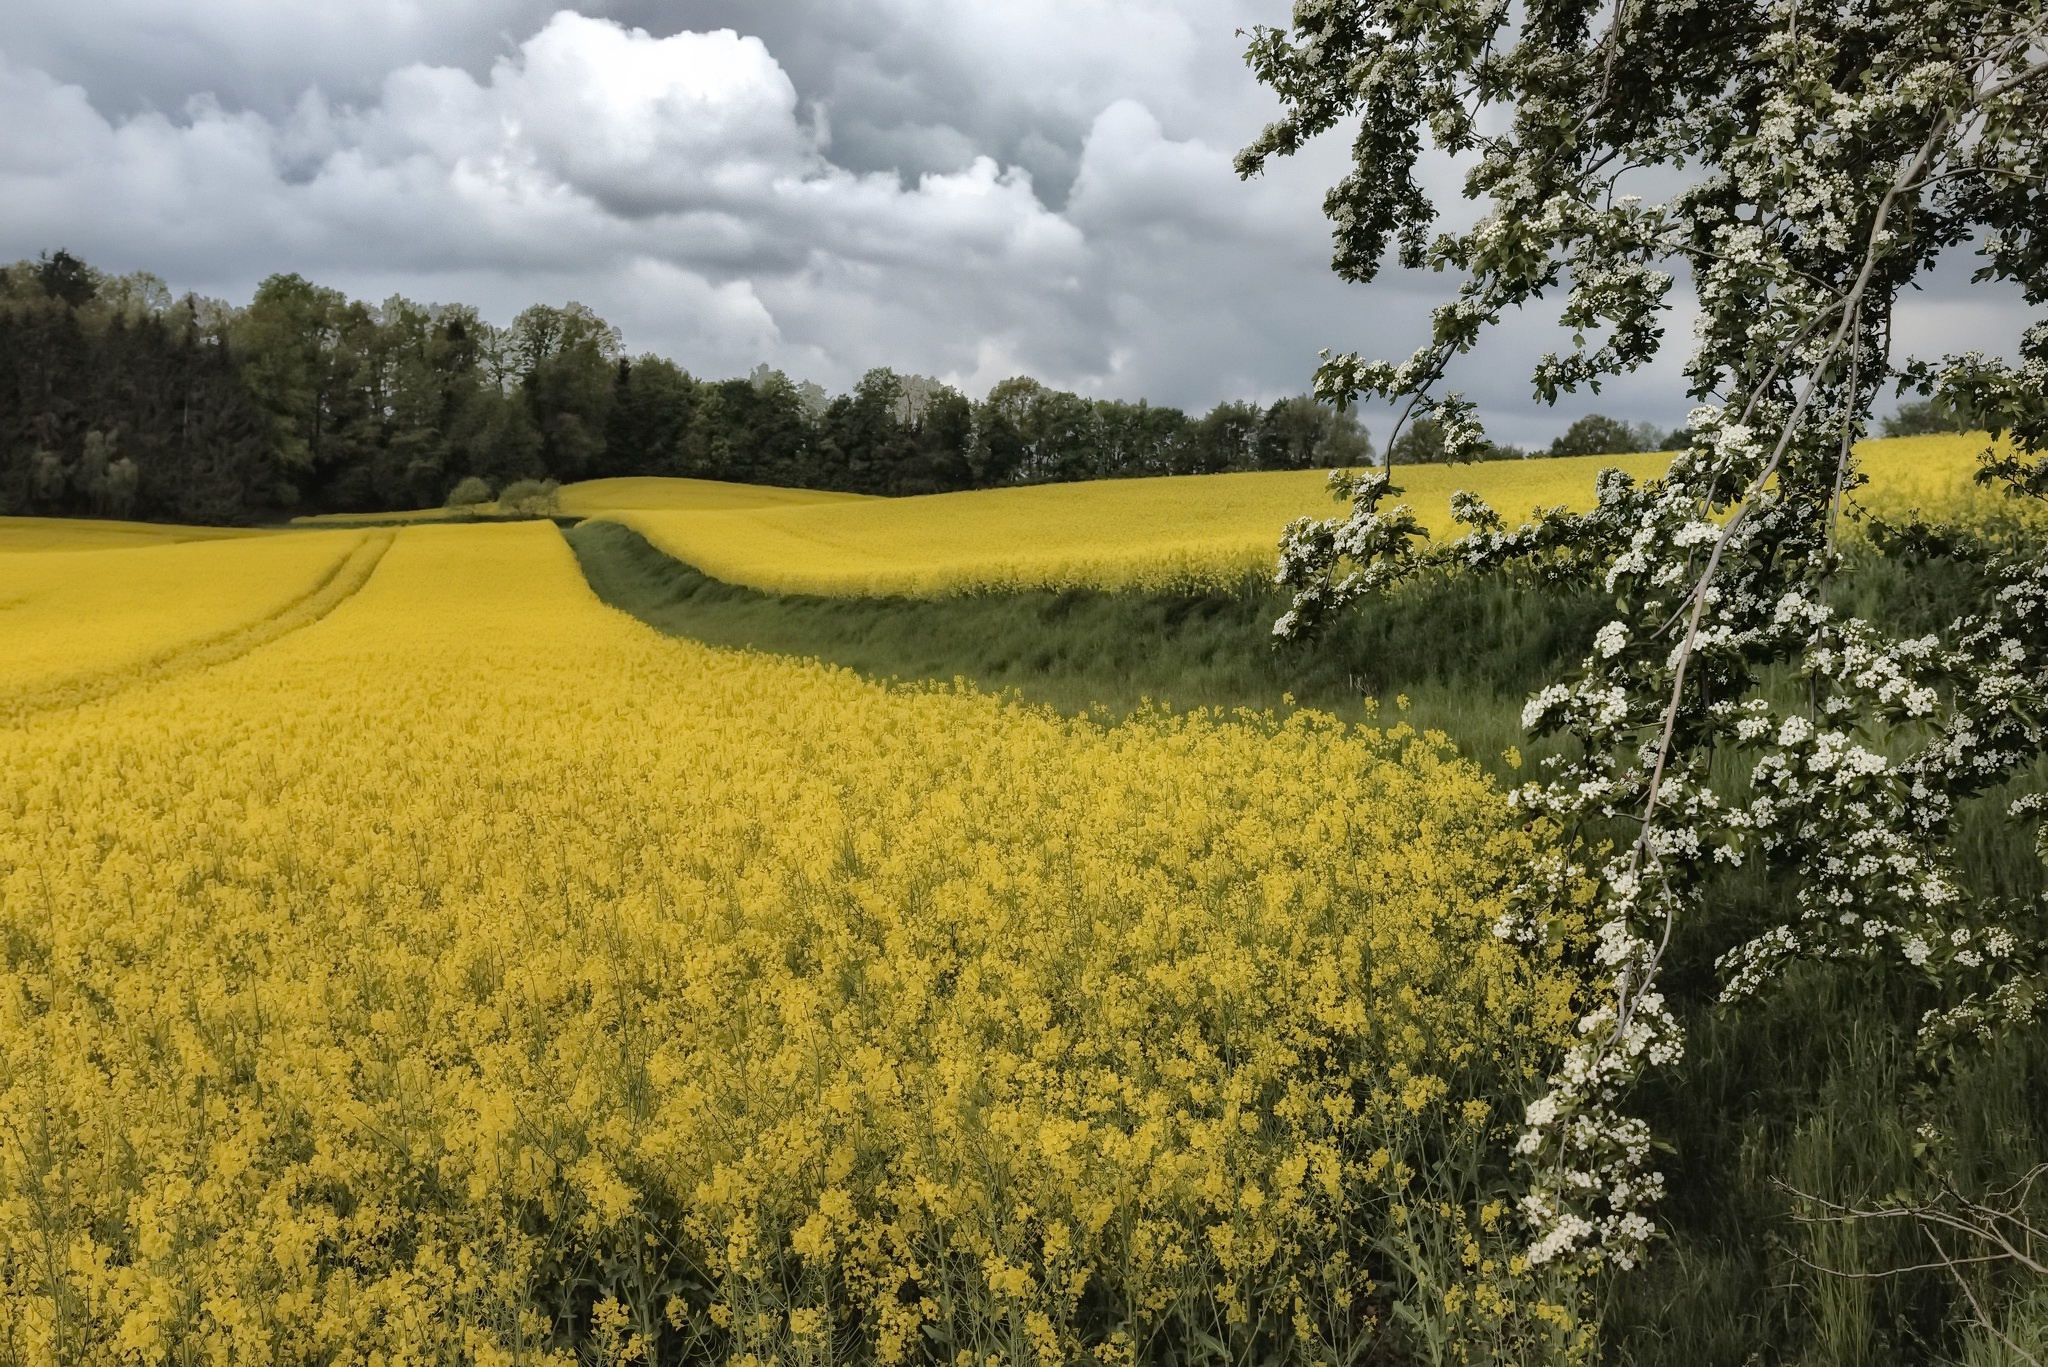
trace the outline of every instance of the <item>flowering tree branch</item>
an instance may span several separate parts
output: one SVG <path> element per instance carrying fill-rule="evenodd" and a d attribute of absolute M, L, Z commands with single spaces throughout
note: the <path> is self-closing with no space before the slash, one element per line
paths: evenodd
<path fill-rule="evenodd" d="M 1603 474 L 1592 511 L 1547 510 L 1514 529 L 1473 497 L 1453 500 L 1463 536 L 1431 543 L 1385 471 L 1332 477 L 1349 513 L 1287 529 L 1276 578 L 1295 594 L 1276 636 L 1313 634 L 1338 610 L 1420 573 L 1495 570 L 1599 588 L 1613 611 L 1579 670 L 1529 700 L 1524 725 L 1578 742 L 1513 800 L 1570 828 L 1625 821 L 1635 837 L 1598 868 L 1603 923 L 1594 957 L 1603 997 L 1525 1120 L 1531 1262 L 1634 1265 L 1653 1231 L 1647 1212 L 1662 1190 L 1647 1128 L 1623 1103 L 1642 1070 L 1676 1061 L 1683 1041 L 1658 984 L 1675 925 L 1697 906 L 1713 869 L 1759 859 L 1797 886 L 1793 916 L 1722 959 L 1728 1001 L 1760 991 L 1789 959 L 1895 956 L 1948 994 L 1925 1024 L 1929 1046 L 1989 1031 L 2041 1009 L 2041 948 L 2015 932 L 2010 907 L 1966 897 L 1950 844 L 1957 804 L 1998 784 L 2048 749 L 2048 561 L 2022 548 L 1987 564 L 1984 608 L 1939 638 L 1897 639 L 1830 606 L 1840 506 L 1860 482 L 1853 451 L 1881 387 L 1897 380 L 1966 403 L 2011 440 L 1983 477 L 2048 498 L 2048 324 L 2025 333 L 2016 365 L 1975 355 L 1899 364 L 1889 350 L 1895 300 L 1948 247 L 1976 244 L 1984 277 L 2014 281 L 2033 305 L 2048 303 L 2048 129 L 2042 5 L 1737 3 L 1450 3 L 1420 11 L 1384 0 L 1298 0 L 1291 28 L 1255 33 L 1248 58 L 1285 110 L 1239 158 L 1244 174 L 1355 117 L 1354 172 L 1329 193 L 1340 275 L 1371 279 L 1391 244 L 1404 265 L 1459 269 L 1465 283 L 1436 313 L 1430 342 L 1402 364 L 1326 355 L 1316 392 L 1337 404 L 1374 396 L 1444 416 L 1451 457 L 1475 455 L 1487 440 L 1469 401 L 1431 391 L 1507 310 L 1561 289 L 1574 349 L 1539 361 L 1532 385 L 1545 401 L 1638 367 L 1658 351 L 1676 263 L 1689 267 L 1701 308 L 1689 377 L 1693 445 L 1653 482 Z M 1489 207 L 1470 231 L 1427 237 L 1435 210 L 1415 178 L 1425 142 L 1474 159 L 1465 192 Z M 1651 166 L 1692 179 L 1659 205 L 1623 192 L 1622 177 Z M 1534 942 L 1553 920 L 1535 885 L 1501 935 Z M 1711 759 L 1747 755 L 1747 794 L 1732 797 L 1708 783 Z M 1764 681 L 1789 669 L 1807 684 L 1803 702 L 1787 706 Z M 1504 132 L 1483 133 L 1489 107 L 1505 115 Z"/>

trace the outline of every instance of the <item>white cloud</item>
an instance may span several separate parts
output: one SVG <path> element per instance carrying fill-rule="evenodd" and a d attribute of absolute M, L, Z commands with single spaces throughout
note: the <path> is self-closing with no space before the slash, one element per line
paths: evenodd
<path fill-rule="evenodd" d="M 81 90 L 11 64 L 0 67 L 0 111 L 43 136 L 0 144 L 0 230 L 17 250 L 57 241 L 114 264 L 149 264 L 185 279 L 246 285 L 273 268 L 430 278 L 438 272 L 572 278 L 632 323 L 641 341 L 699 357 L 754 359 L 787 345 L 831 358 L 842 382 L 860 370 L 859 339 L 879 327 L 968 354 L 977 327 L 1048 313 L 1041 301 L 1074 292 L 1088 255 L 1081 231 L 1038 201 L 1027 175 L 981 156 L 958 173 L 926 175 L 907 187 L 891 173 L 854 174 L 827 159 L 787 77 L 761 42 L 727 30 L 660 37 L 563 11 L 480 80 L 456 68 L 410 65 L 387 76 L 374 103 L 352 110 L 310 95 L 277 123 L 200 99 L 178 121 L 150 112 L 111 122 L 94 111 Z M 666 313 L 648 307 L 648 281 L 682 307 Z"/>
<path fill-rule="evenodd" d="M 522 46 L 518 58 L 498 61 L 483 88 L 456 71 L 412 67 L 385 84 L 383 119 L 401 139 L 430 147 L 457 164 L 511 165 L 531 160 L 531 171 L 587 194 L 607 211 L 623 216 L 760 210 L 786 185 L 824 170 L 812 141 L 796 121 L 796 90 L 760 41 L 726 30 L 659 38 L 565 11 Z M 442 129 L 460 128 L 465 145 L 449 146 Z M 459 109 L 439 97 L 444 89 L 460 98 Z"/>
<path fill-rule="evenodd" d="M 896 0 L 860 5 L 689 0 L 661 8 L 671 32 L 511 0 L 379 1 L 340 10 L 296 0 L 198 5 L 172 0 L 25 0 L 0 19 L 0 258 L 64 245 L 111 269 L 155 269 L 181 287 L 242 299 L 265 274 L 292 270 L 361 295 L 473 300 L 501 319 L 534 300 L 581 299 L 621 324 L 630 342 L 718 376 L 767 360 L 837 387 L 879 363 L 945 376 L 975 390 L 1020 370 L 1075 388 L 1199 407 L 1224 397 L 1272 397 L 1304 388 L 1322 346 L 1404 356 L 1426 333 L 1428 307 L 1451 287 L 1447 277 L 1391 271 L 1372 287 L 1343 286 L 1330 274 L 1321 193 L 1343 170 L 1344 140 L 1330 137 L 1247 185 L 1230 162 L 1272 107 L 1239 63 L 1236 27 L 1284 18 L 1268 0 L 1015 0 L 999 6 Z M 1653 370 L 1552 415 L 1529 405 L 1526 361 L 1556 344 L 1547 316 L 1532 313 L 1456 374 L 1507 440 L 1540 440 L 1586 409 L 1674 423 L 1682 414 L 1677 349 Z M 2010 311 L 1965 302 L 1946 284 L 1911 314 L 1948 337 L 2010 330 Z M 645 0 L 609 0 L 610 11 L 657 22 Z M 1457 176 L 1433 165 L 1430 183 L 1449 191 Z"/>

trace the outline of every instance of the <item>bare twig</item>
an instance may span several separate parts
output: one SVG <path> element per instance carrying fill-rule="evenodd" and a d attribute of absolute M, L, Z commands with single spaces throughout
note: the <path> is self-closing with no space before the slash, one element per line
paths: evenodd
<path fill-rule="evenodd" d="M 2032 1252 L 2032 1241 L 2046 1237 L 2023 1216 L 2036 1182 L 2048 1171 L 2048 1164 L 2039 1165 L 1983 1199 L 1968 1198 L 1948 1182 L 1936 1199 L 1922 1203 L 1860 1206 L 1829 1200 L 1779 1181 L 1774 1184 L 1798 1201 L 1826 1213 L 1813 1215 L 1795 1208 L 1791 1217 L 1796 1223 L 1846 1225 L 1867 1222 L 1909 1221 L 1917 1226 L 1935 1252 L 1934 1260 L 1864 1271 L 1839 1269 L 1795 1253 L 1795 1258 L 1804 1265 L 1826 1275 L 1847 1280 L 1877 1280 L 1919 1272 L 1942 1271 L 1955 1281 L 1970 1307 L 1973 1322 L 2032 1367 L 2048 1366 L 1999 1328 L 1964 1269 L 2003 1266 L 2016 1267 L 2039 1277 L 2048 1277 L 2048 1255 Z M 1980 1253 L 1953 1251 L 1943 1237 L 1944 1232 L 1988 1246 Z M 2026 1232 L 2025 1247 L 2015 1243 L 2007 1229 L 2014 1226 Z"/>

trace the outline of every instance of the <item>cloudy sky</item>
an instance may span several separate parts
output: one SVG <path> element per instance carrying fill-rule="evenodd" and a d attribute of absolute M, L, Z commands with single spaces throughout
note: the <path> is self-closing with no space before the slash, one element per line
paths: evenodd
<path fill-rule="evenodd" d="M 596 0 L 572 11 L 534 0 L 12 0 L 0 10 L 0 260 L 64 246 L 107 270 L 154 270 L 177 288 L 242 302 L 264 275 L 291 270 L 362 297 L 474 302 L 501 322 L 529 302 L 579 299 L 621 326 L 631 348 L 663 352 L 703 375 L 740 374 L 763 360 L 838 390 L 874 364 L 937 375 L 974 393 L 1019 372 L 1086 392 L 1202 408 L 1222 397 L 1270 398 L 1304 389 L 1321 347 L 1407 355 L 1447 280 L 1391 270 L 1368 288 L 1332 278 L 1320 192 L 1342 169 L 1334 141 L 1248 185 L 1234 178 L 1229 158 L 1275 110 L 1241 65 L 1238 28 L 1285 19 L 1287 0 Z M 1684 417 L 1675 352 L 1654 370 L 1552 412 L 1529 401 L 1526 363 L 1556 343 L 1545 318 L 1527 317 L 1454 375 L 1504 440 L 1542 441 L 1585 410 L 1671 425 Z M 1914 352 L 2005 347 L 2018 322 L 2010 304 L 1971 302 L 1956 262 L 1912 307 L 1900 332 Z"/>

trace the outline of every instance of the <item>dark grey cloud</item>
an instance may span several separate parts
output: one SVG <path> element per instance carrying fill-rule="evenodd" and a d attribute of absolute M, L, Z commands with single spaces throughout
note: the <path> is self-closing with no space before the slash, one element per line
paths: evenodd
<path fill-rule="evenodd" d="M 231 110 L 249 110 L 274 119 L 291 113 L 310 87 L 348 102 L 374 98 L 388 72 L 413 63 L 461 67 L 479 75 L 543 24 L 560 0 L 351 0 L 344 5 L 272 0 L 18 0 L 0 11 L 0 50 L 15 61 L 85 90 L 95 107 L 114 119 L 152 110 L 176 113 L 202 93 Z"/>
<path fill-rule="evenodd" d="M 939 0 L 883 0 L 859 4 L 817 0 L 763 6 L 742 0 L 696 0 L 680 5 L 620 3 L 611 11 L 659 33 L 673 25 L 696 28 L 727 26 L 761 36 L 782 60 L 801 92 L 833 110 L 833 154 L 855 170 L 893 169 L 907 175 L 959 169 L 978 153 L 1029 170 L 1043 199 L 1060 208 L 1080 167 L 1083 143 L 1098 114 L 1119 98 L 1141 99 L 1175 134 L 1238 142 L 1267 115 L 1269 104 L 1244 73 L 1238 29 L 1283 18 L 1286 6 L 1266 0 L 1136 0 L 1117 6 L 1089 0 L 1036 0 L 999 6 L 971 6 Z"/>
<path fill-rule="evenodd" d="M 1202 407 L 1222 397 L 1272 397 L 1303 388 L 1322 346 L 1404 356 L 1422 337 L 1446 278 L 1395 272 L 1368 288 L 1331 278 L 1320 192 L 1341 171 L 1342 143 L 1332 139 L 1250 185 L 1235 179 L 1229 158 L 1273 110 L 1240 64 L 1237 28 L 1285 16 L 1281 0 L 1015 0 L 998 6 L 927 0 L 608 1 L 572 13 L 526 0 L 372 0 L 341 7 L 298 0 L 19 0 L 0 15 L 0 257 L 65 245 L 112 269 L 154 269 L 180 287 L 239 299 L 270 272 L 293 270 L 362 295 L 472 300 L 502 319 L 534 299 L 579 298 L 620 323 L 632 345 L 666 352 L 704 374 L 738 373 L 763 360 L 838 387 L 879 363 L 946 377 L 974 391 L 1018 371 L 1083 390 Z M 1682 418 L 1683 311 L 1656 367 L 1552 414 L 1528 402 L 1528 361 L 1557 344 L 1547 314 L 1519 318 L 1455 374 L 1505 440 L 1542 441 L 1583 410 L 1672 424 Z M 2014 309 L 1966 291 L 1947 265 L 1905 315 L 1919 334 L 1999 349 L 2018 328 Z M 1455 198 L 1458 170 L 1432 165 L 1434 189 Z"/>

